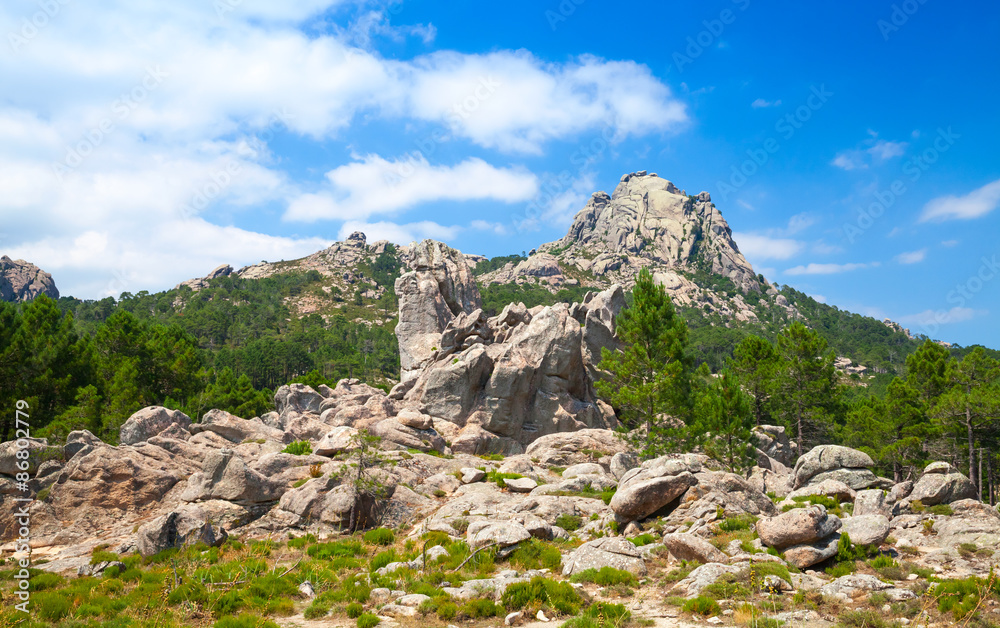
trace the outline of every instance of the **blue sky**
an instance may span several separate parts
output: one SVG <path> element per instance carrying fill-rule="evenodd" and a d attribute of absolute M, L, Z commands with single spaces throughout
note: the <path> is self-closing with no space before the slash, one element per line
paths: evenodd
<path fill-rule="evenodd" d="M 999 276 L 1000 126 L 996 103 L 1000 72 L 1000 7 L 995 3 L 890 2 L 784 3 L 779 7 L 756 0 L 621 5 L 591 0 L 504 3 L 484 10 L 482 3 L 223 0 L 134 1 L 11 0 L 0 7 L 0 71 L 4 86 L 0 118 L 0 251 L 51 271 L 63 293 L 85 298 L 165 288 L 227 262 L 235 266 L 307 255 L 356 229 L 402 243 L 427 236 L 442 239 L 463 251 L 492 255 L 519 252 L 560 237 L 593 190 L 611 191 L 624 172 L 654 171 L 691 193 L 709 190 L 749 261 L 772 281 L 793 286 L 839 307 L 896 321 L 935 338 L 1000 347 L 1000 333 L 991 323 L 1000 304 Z"/>

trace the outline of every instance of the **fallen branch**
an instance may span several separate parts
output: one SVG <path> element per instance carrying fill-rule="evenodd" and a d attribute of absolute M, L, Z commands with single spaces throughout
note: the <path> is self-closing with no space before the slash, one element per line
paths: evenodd
<path fill-rule="evenodd" d="M 475 555 L 484 550 L 489 548 L 496 547 L 499 543 L 493 543 L 483 547 L 476 550 L 461 563 L 454 571 L 460 571 L 464 565 L 470 561 Z"/>

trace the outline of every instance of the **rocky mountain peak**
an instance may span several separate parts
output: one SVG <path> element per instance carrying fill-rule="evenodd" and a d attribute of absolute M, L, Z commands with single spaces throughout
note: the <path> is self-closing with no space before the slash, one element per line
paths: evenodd
<path fill-rule="evenodd" d="M 566 235 L 558 241 L 541 246 L 539 252 L 557 256 L 562 260 L 599 276 L 611 274 L 611 279 L 628 285 L 642 267 L 695 271 L 699 270 L 728 277 L 744 293 L 762 289 L 756 273 L 739 250 L 728 224 L 706 192 L 689 196 L 670 181 L 644 171 L 624 175 L 611 195 L 602 191 L 594 193 L 586 205 L 576 216 Z"/>
<path fill-rule="evenodd" d="M 13 260 L 4 254 L 0 259 L 0 300 L 8 302 L 20 302 L 32 300 L 42 293 L 54 299 L 59 299 L 59 294 L 51 275 L 25 260 Z"/>

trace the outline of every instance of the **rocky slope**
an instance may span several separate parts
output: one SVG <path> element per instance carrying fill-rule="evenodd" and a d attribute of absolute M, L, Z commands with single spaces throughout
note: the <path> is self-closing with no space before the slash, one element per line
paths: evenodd
<path fill-rule="evenodd" d="M 0 258 L 0 300 L 8 302 L 17 302 L 30 301 L 42 293 L 54 299 L 59 299 L 59 294 L 51 275 L 32 264 L 23 260 L 13 260 L 5 255 Z"/>

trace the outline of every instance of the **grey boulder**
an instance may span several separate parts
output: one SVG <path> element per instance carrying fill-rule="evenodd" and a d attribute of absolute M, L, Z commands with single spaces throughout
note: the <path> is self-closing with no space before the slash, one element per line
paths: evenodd
<path fill-rule="evenodd" d="M 647 569 L 641 553 L 635 545 L 622 537 L 606 537 L 585 543 L 572 552 L 563 562 L 563 576 L 569 576 L 590 569 L 600 569 L 604 567 L 609 567 L 630 572 L 643 577 L 647 574 Z"/>

